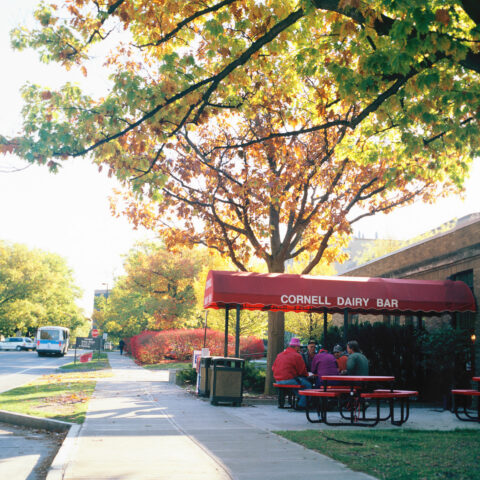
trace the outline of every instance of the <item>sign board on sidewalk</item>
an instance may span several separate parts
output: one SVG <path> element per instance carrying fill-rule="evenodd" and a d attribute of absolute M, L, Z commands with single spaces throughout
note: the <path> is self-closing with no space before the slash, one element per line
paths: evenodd
<path fill-rule="evenodd" d="M 77 337 L 75 347 L 77 348 L 89 350 L 93 350 L 97 349 L 97 351 L 100 347 L 100 338 L 82 337 Z"/>

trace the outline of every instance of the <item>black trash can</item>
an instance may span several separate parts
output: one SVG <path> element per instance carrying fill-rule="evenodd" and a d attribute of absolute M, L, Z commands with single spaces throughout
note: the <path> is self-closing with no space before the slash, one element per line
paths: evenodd
<path fill-rule="evenodd" d="M 240 358 L 224 357 L 212 357 L 209 372 L 210 400 L 212 405 L 217 405 L 220 403 L 230 403 L 237 406 L 241 406 L 243 394 L 243 382 L 244 360 Z"/>
<path fill-rule="evenodd" d="M 202 358 L 201 356 L 200 363 L 198 374 L 198 395 L 201 396 L 208 397 L 210 394 L 209 370 L 211 363 L 212 357 L 207 356 Z"/>

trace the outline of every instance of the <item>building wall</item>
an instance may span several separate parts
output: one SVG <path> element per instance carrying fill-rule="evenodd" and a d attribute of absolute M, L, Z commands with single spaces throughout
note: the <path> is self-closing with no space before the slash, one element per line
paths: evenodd
<path fill-rule="evenodd" d="M 397 278 L 408 278 L 424 280 L 443 280 L 451 278 L 456 279 L 465 272 L 472 271 L 473 277 L 471 286 L 477 303 L 477 312 L 473 314 L 467 314 L 457 320 L 472 326 L 477 337 L 480 336 L 480 315 L 478 311 L 480 295 L 480 214 L 473 214 L 471 219 L 452 230 L 438 235 L 348 271 L 342 275 L 351 276 Z M 429 319 L 428 325 L 431 326 L 450 321 L 448 314 L 443 316 Z M 475 342 L 476 372 L 480 372 L 480 338 Z M 359 321 L 387 321 L 381 316 L 362 316 Z M 343 315 L 334 315 L 334 323 L 343 325 Z M 402 316 L 401 323 L 411 320 Z M 388 321 L 393 322 L 393 316 Z"/>

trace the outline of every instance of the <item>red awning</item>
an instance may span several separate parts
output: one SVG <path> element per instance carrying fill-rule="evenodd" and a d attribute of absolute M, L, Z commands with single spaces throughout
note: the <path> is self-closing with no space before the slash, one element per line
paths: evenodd
<path fill-rule="evenodd" d="M 343 312 L 346 308 L 351 312 L 378 314 L 408 314 L 476 311 L 475 300 L 471 291 L 464 282 L 448 280 L 444 281 L 356 277 L 335 277 L 286 274 L 264 274 L 245 272 L 210 271 L 207 278 L 204 299 L 204 308 L 213 308 L 218 309 L 240 305 L 241 309 L 306 312 Z"/>

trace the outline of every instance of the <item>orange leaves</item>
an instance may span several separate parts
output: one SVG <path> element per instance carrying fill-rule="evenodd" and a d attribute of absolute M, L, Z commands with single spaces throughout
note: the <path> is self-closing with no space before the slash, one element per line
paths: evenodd
<path fill-rule="evenodd" d="M 340 9 L 353 8 L 359 8 L 360 6 L 360 0 L 340 0 L 339 3 L 339 7 Z"/>
<path fill-rule="evenodd" d="M 48 91 L 44 91 L 42 92 L 41 92 L 40 96 L 42 100 L 48 100 L 52 98 L 53 96 L 52 92 Z"/>
<path fill-rule="evenodd" d="M 442 24 L 447 27 L 449 25 L 450 21 L 450 15 L 448 10 L 446 9 L 438 9 L 435 13 L 435 19 Z"/>
<path fill-rule="evenodd" d="M 15 149 L 17 146 L 17 142 L 11 141 L 7 142 L 9 143 L 0 143 L 0 153 L 3 154 L 9 154 L 14 153 Z"/>

